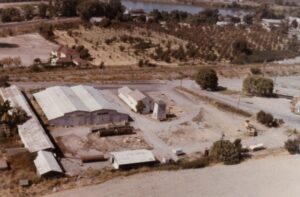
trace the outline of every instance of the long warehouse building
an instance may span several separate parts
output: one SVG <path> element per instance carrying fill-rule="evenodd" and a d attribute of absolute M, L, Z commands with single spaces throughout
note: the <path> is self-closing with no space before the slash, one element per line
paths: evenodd
<path fill-rule="evenodd" d="M 36 116 L 34 112 L 32 110 L 30 106 L 22 92 L 21 92 L 17 86 L 13 85 L 7 88 L 0 88 L 0 94 L 2 97 L 4 101 L 9 101 L 12 107 L 21 107 L 27 114 L 30 118 L 30 119 L 23 124 L 22 125 L 18 125 L 18 132 L 21 139 L 25 147 L 26 148 L 31 152 L 37 152 L 43 150 L 51 150 L 55 148 Z"/>
<path fill-rule="evenodd" d="M 57 86 L 48 88 L 40 92 L 33 94 L 35 99 L 41 108 L 48 120 L 48 124 L 55 126 L 70 126 L 93 125 L 112 123 L 126 122 L 129 121 L 129 117 L 118 105 L 107 100 L 102 92 L 90 86 L 79 85 L 79 86 L 68 87 L 64 86 Z"/>

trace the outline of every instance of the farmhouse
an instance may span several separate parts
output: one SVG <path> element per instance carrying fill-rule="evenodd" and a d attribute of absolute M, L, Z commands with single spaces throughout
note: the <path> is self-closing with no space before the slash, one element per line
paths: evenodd
<path fill-rule="evenodd" d="M 118 95 L 133 111 L 143 113 L 141 114 L 146 114 L 151 112 L 153 109 L 153 99 L 149 96 L 145 94 L 138 90 L 132 90 L 126 86 L 121 88 L 118 91 Z M 139 109 L 139 106 L 142 106 L 142 109 Z"/>
<path fill-rule="evenodd" d="M 50 140 L 44 129 L 41 125 L 35 114 L 32 110 L 26 99 L 23 94 L 18 88 L 17 86 L 13 85 L 7 88 L 1 88 L 0 90 L 0 94 L 5 101 L 9 101 L 12 106 L 15 107 L 21 107 L 27 114 L 30 118 L 30 119 L 23 124 L 22 125 L 18 125 L 18 132 L 21 139 L 21 140 L 26 148 L 31 152 L 36 152 L 42 150 L 49 150 L 54 149 L 54 146 Z"/>
<path fill-rule="evenodd" d="M 97 125 L 111 123 L 127 122 L 129 120 L 129 116 L 127 114 L 123 113 L 121 108 L 120 108 L 114 103 L 107 101 L 103 94 L 98 90 L 90 86 L 84 86 L 80 85 L 75 87 L 58 86 L 48 88 L 44 90 L 33 95 L 39 105 L 47 118 L 50 125 L 59 126 L 68 126 L 91 125 Z"/>
<path fill-rule="evenodd" d="M 81 59 L 80 56 L 79 52 L 66 46 L 60 46 L 57 50 L 53 50 L 50 55 L 51 63 L 52 66 L 70 66 L 74 65 L 79 66 L 86 66 L 87 64 L 87 62 Z"/>
<path fill-rule="evenodd" d="M 47 178 L 55 176 L 60 176 L 63 174 L 63 170 L 62 169 L 58 163 L 53 153 L 45 151 L 39 151 L 35 160 L 34 159 L 34 163 L 35 165 L 37 170 L 37 174 L 42 177 L 46 177 Z"/>
<path fill-rule="evenodd" d="M 156 160 L 151 150 L 142 149 L 140 150 L 135 150 L 116 152 L 112 152 L 111 155 L 112 155 L 111 160 L 112 163 L 114 168 L 117 169 L 125 169 L 147 164 L 148 165 L 155 163 Z"/>

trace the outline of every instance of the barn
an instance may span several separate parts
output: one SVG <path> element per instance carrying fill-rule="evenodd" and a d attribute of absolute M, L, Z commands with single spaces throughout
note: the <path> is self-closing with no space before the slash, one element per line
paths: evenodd
<path fill-rule="evenodd" d="M 123 100 L 133 111 L 138 112 L 140 112 L 139 111 L 138 107 L 139 103 L 143 103 L 143 108 L 140 113 L 145 114 L 146 114 L 150 113 L 153 109 L 154 103 L 152 98 L 146 94 L 138 90 L 133 90 L 126 86 L 124 86 L 118 90 L 118 94 L 119 98 Z"/>
<path fill-rule="evenodd" d="M 37 102 L 48 120 L 48 125 L 59 126 L 72 126 L 95 125 L 113 123 L 128 122 L 129 117 L 118 105 L 107 100 L 102 92 L 90 86 L 77 85 L 79 86 L 68 87 L 64 86 L 57 86 L 48 88 L 40 92 L 33 94 L 34 97 Z"/>

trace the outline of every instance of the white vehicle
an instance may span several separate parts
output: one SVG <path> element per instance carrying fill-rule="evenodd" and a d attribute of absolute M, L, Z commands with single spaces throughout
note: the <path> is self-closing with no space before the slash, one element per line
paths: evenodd
<path fill-rule="evenodd" d="M 183 150 L 181 149 L 173 149 L 172 152 L 178 156 L 183 155 L 185 154 Z"/>
<path fill-rule="evenodd" d="M 261 144 L 251 145 L 250 144 L 249 149 L 254 152 L 255 151 L 257 151 L 265 149 L 264 144 L 260 143 Z"/>

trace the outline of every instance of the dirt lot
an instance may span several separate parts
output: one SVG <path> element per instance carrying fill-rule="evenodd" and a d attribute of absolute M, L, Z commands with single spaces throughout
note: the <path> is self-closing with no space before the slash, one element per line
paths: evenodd
<path fill-rule="evenodd" d="M 199 195 L 204 196 L 217 197 L 221 196 L 226 197 L 250 197 L 254 196 L 261 197 L 269 196 L 278 197 L 284 196 L 295 197 L 299 196 L 300 189 L 298 183 L 300 176 L 299 170 L 300 160 L 299 156 L 278 156 L 276 157 L 269 157 L 257 160 L 251 160 L 236 166 L 225 166 L 219 165 L 203 169 L 178 171 L 174 172 L 157 172 L 144 174 L 140 174 L 129 177 L 124 177 L 109 181 L 103 184 L 81 188 L 50 195 L 52 197 L 75 197 L 84 196 L 96 197 L 100 193 L 105 196 L 117 197 L 121 195 L 126 197 L 155 196 L 165 197 L 180 196 L 198 197 Z"/>
<path fill-rule="evenodd" d="M 96 169 L 100 169 L 111 165 L 109 162 L 96 162 L 84 164 L 81 162 L 80 157 L 82 155 L 95 155 L 103 154 L 108 160 L 109 156 L 109 153 L 115 151 L 129 150 L 140 149 L 152 149 L 145 141 L 140 131 L 136 130 L 136 134 L 128 135 L 115 136 L 105 137 L 99 137 L 97 133 L 91 133 L 89 127 L 76 127 L 72 128 L 54 128 L 50 129 L 50 133 L 56 142 L 58 146 L 62 152 L 64 156 L 61 162 L 67 174 L 73 176 L 84 172 L 89 168 Z"/>
<path fill-rule="evenodd" d="M 46 40 L 38 34 L 34 33 L 35 34 L 27 34 L 18 36 L 8 37 L 0 37 L 0 43 L 4 43 L 14 45 L 13 47 L 0 47 L 0 59 L 1 59 L 9 57 L 20 57 L 22 62 L 23 67 L 24 66 L 28 66 L 32 64 L 35 58 L 39 58 L 43 61 L 48 61 L 51 50 L 57 47 L 58 46 Z"/>

